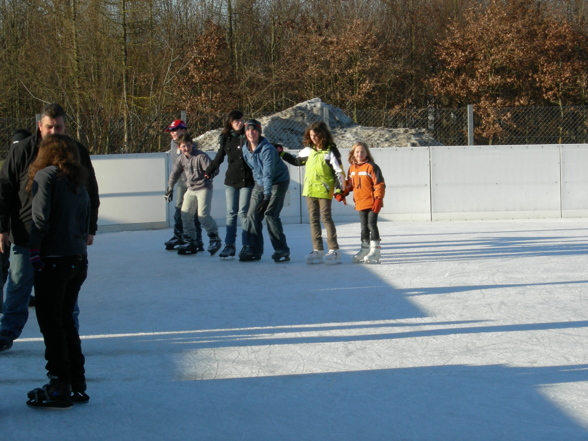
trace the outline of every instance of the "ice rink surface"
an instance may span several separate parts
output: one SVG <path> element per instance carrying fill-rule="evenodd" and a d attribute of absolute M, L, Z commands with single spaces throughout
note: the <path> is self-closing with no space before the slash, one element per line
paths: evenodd
<path fill-rule="evenodd" d="M 43 347 L 33 309 L 28 324 L 12 349 L 1 354 L 0 424 L 2 441 L 49 440 L 158 440 L 270 441 L 335 440 L 470 441 L 479 440 L 588 441 L 588 220 L 468 221 L 464 222 L 380 223 L 383 256 L 381 265 L 351 264 L 351 257 L 359 248 L 359 223 L 337 224 L 344 264 L 333 266 L 304 264 L 304 257 L 311 249 L 308 225 L 285 225 L 293 260 L 282 264 L 272 262 L 269 240 L 261 262 L 222 261 L 205 253 L 186 257 L 164 250 L 163 242 L 171 236 L 171 230 L 99 234 L 90 250 L 90 274 L 80 294 L 81 328 L 91 402 L 65 411 L 31 410 L 25 405 L 26 392 L 45 383 Z"/>

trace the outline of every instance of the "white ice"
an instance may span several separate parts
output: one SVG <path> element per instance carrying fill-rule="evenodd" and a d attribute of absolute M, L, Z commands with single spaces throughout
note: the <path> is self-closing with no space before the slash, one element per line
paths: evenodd
<path fill-rule="evenodd" d="M 45 383 L 43 347 L 33 310 L 23 334 L 11 350 L 1 353 L 0 435 L 3 441 L 46 440 L 158 440 L 270 441 L 335 440 L 471 441 L 476 440 L 588 440 L 588 226 L 586 220 L 537 220 L 411 223 L 380 222 L 383 256 L 381 265 L 351 264 L 351 257 L 359 247 L 359 223 L 337 225 L 345 263 L 334 266 L 304 264 L 304 257 L 311 249 L 308 225 L 285 225 L 293 260 L 279 265 L 272 261 L 269 239 L 262 262 L 222 261 L 205 253 L 186 257 L 164 250 L 163 242 L 171 236 L 171 230 L 128 232 L 99 234 L 90 250 L 90 274 L 80 294 L 81 328 L 91 402 L 65 411 L 31 410 L 25 404 L 27 391 Z"/>

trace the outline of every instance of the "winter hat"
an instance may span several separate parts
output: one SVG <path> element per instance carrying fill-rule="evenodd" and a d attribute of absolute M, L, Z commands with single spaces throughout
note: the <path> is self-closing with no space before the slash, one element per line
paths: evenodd
<path fill-rule="evenodd" d="M 262 132 L 261 123 L 258 121 L 254 119 L 249 119 L 245 124 L 245 130 L 246 130 L 250 127 L 251 127 L 256 130 L 261 134 Z"/>
<path fill-rule="evenodd" d="M 170 126 L 166 129 L 164 130 L 167 132 L 175 131 L 179 129 L 187 129 L 187 126 L 185 122 L 179 119 L 177 119 L 172 122 Z"/>

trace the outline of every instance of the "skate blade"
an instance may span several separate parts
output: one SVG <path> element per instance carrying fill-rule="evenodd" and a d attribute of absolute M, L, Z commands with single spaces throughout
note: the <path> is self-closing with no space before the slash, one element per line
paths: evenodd
<path fill-rule="evenodd" d="M 29 408 L 37 410 L 68 410 L 73 407 L 73 403 L 71 401 L 66 403 L 44 402 L 37 402 L 34 400 L 28 400 L 26 403 Z"/>

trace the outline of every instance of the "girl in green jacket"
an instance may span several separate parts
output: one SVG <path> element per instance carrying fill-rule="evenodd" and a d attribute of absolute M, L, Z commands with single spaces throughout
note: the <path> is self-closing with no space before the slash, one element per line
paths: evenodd
<path fill-rule="evenodd" d="M 282 159 L 293 166 L 306 166 L 303 193 L 306 198 L 309 215 L 313 250 L 306 258 L 306 264 L 315 264 L 319 263 L 336 264 L 341 263 L 336 228 L 332 218 L 331 210 L 333 194 L 336 189 L 340 191 L 344 184 L 344 172 L 341 167 L 341 156 L 334 142 L 331 134 L 325 122 L 315 122 L 306 129 L 303 139 L 303 145 L 307 146 L 296 157 L 286 152 L 281 152 Z M 328 251 L 325 255 L 322 237 L 321 220 L 324 224 L 327 232 L 327 239 Z"/>

